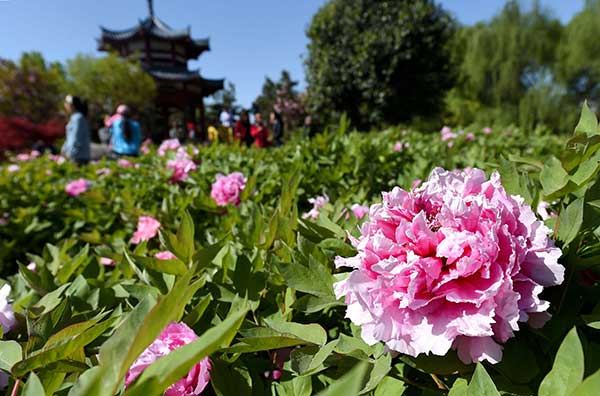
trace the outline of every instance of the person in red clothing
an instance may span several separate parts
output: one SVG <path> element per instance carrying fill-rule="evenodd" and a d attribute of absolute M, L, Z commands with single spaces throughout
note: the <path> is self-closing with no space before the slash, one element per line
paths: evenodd
<path fill-rule="evenodd" d="M 251 124 L 249 118 L 248 112 L 244 110 L 240 113 L 240 118 L 236 121 L 234 128 L 234 137 L 241 145 L 246 144 L 248 147 L 251 146 L 254 140 L 251 134 Z"/>
<path fill-rule="evenodd" d="M 269 138 L 269 131 L 264 124 L 263 118 L 261 113 L 257 112 L 255 115 L 255 124 L 251 128 L 251 135 L 255 141 L 255 145 L 259 148 L 263 148 L 268 147 L 270 143 Z"/>

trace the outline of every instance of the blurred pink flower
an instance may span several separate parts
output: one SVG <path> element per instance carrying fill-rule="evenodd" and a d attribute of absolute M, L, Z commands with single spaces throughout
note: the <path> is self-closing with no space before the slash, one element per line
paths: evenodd
<path fill-rule="evenodd" d="M 65 190 L 68 195 L 74 197 L 79 195 L 85 192 L 89 189 L 90 185 L 90 182 L 85 179 L 81 178 L 70 182 L 65 186 Z"/>
<path fill-rule="evenodd" d="M 133 236 L 132 241 L 133 244 L 138 244 L 144 241 L 147 241 L 157 236 L 159 229 L 161 225 L 154 217 L 150 216 L 141 216 L 138 221 L 137 228 Z"/>
<path fill-rule="evenodd" d="M 134 167 L 134 163 L 126 159 L 122 158 L 118 160 L 118 165 L 121 167 Z"/>
<path fill-rule="evenodd" d="M 116 263 L 115 262 L 113 259 L 106 257 L 100 257 L 100 264 L 106 266 L 112 266 Z"/>
<path fill-rule="evenodd" d="M 108 175 L 112 172 L 111 171 L 109 168 L 103 167 L 105 168 L 100 168 L 96 171 L 96 175 Z"/>
<path fill-rule="evenodd" d="M 170 352 L 194 341 L 199 337 L 184 323 L 179 323 L 173 322 L 164 329 L 157 339 L 152 342 L 142 353 L 136 360 L 130 368 L 125 377 L 125 388 L 129 387 L 136 378 L 150 365 L 160 358 L 169 354 Z M 189 373 L 178 381 L 170 386 L 164 393 L 165 396 L 193 396 L 198 395 L 203 391 L 210 381 L 210 377 L 211 363 L 208 357 L 205 357 L 193 367 Z"/>
<path fill-rule="evenodd" d="M 487 135 L 488 135 L 492 133 L 492 129 L 490 127 L 487 127 L 483 128 L 483 133 Z"/>
<path fill-rule="evenodd" d="M 196 166 L 193 161 L 185 157 L 181 158 L 175 158 L 177 159 L 167 161 L 167 168 L 173 169 L 173 173 L 171 177 L 171 182 L 176 183 L 186 179 L 189 173 L 196 170 Z"/>
<path fill-rule="evenodd" d="M 494 364 L 502 359 L 502 346 L 519 328 L 518 322 L 527 322 L 538 327 L 548 316 L 549 302 L 540 299 L 539 294 L 547 287 L 562 284 L 564 277 L 564 267 L 557 262 L 562 253 L 548 237 L 550 231 L 537 217 L 521 197 L 508 195 L 502 186 L 499 174 L 495 172 L 488 181 L 484 172 L 478 169 L 450 172 L 437 167 L 422 186 L 408 193 L 396 186 L 391 192 L 383 193 L 383 203 L 371 206 L 369 219 L 361 228 L 361 237 L 352 241 L 359 253 L 353 258 L 336 257 L 336 266 L 354 268 L 347 278 L 333 285 L 337 298 L 344 297 L 347 305 L 346 316 L 362 328 L 362 337 L 370 346 L 382 340 L 389 349 L 413 356 L 432 353 L 443 356 L 451 349 L 457 350 L 459 358 L 466 363 L 487 360 Z"/>
<path fill-rule="evenodd" d="M 473 141 L 475 139 L 475 135 L 473 133 L 469 132 L 465 135 L 465 140 L 468 141 Z"/>
<path fill-rule="evenodd" d="M 3 334 L 5 334 L 15 327 L 16 327 L 17 323 L 14 313 L 12 305 L 8 301 L 8 297 L 11 291 L 11 287 L 9 284 L 5 284 L 0 290 L 0 324 L 3 330 Z"/>
<path fill-rule="evenodd" d="M 164 140 L 159 147 L 157 152 L 159 156 L 163 157 L 165 156 L 167 151 L 175 151 L 181 147 L 181 145 L 178 139 L 167 139 L 169 140 Z"/>
<path fill-rule="evenodd" d="M 160 251 L 162 252 L 158 252 L 154 255 L 157 259 L 162 260 L 173 260 L 178 258 L 171 252 L 169 251 Z"/>
<path fill-rule="evenodd" d="M 360 220 L 361 219 L 367 215 L 368 215 L 369 211 L 369 207 L 364 205 L 357 204 L 353 204 L 351 207 L 352 212 L 353 212 L 355 217 Z"/>
<path fill-rule="evenodd" d="M 318 196 L 313 198 L 309 198 L 308 201 L 309 203 L 313 204 L 313 208 L 308 212 L 304 213 L 302 216 L 303 219 L 311 218 L 312 220 L 316 220 L 319 216 L 320 211 L 325 205 L 325 204 L 329 202 L 329 198 L 326 193 L 322 196 Z"/>
<path fill-rule="evenodd" d="M 59 165 L 60 165 L 66 162 L 66 158 L 60 155 L 54 155 L 52 154 L 48 157 L 53 161 L 54 161 Z"/>
<path fill-rule="evenodd" d="M 219 174 L 216 175 L 216 182 L 212 184 L 211 196 L 216 202 L 218 206 L 225 206 L 229 204 L 239 205 L 241 192 L 245 189 L 246 179 L 242 173 L 238 172 L 234 172 L 226 176 Z"/>
<path fill-rule="evenodd" d="M 20 168 L 20 166 L 15 164 L 12 164 L 7 167 L 7 171 L 10 173 L 13 173 L 19 170 Z"/>
<path fill-rule="evenodd" d="M 31 159 L 31 158 L 30 154 L 25 153 L 21 153 L 16 156 L 16 159 L 19 161 L 27 161 Z"/>
<path fill-rule="evenodd" d="M 36 264 L 33 262 L 31 262 L 25 267 L 29 270 L 33 272 L 36 272 L 37 268 Z"/>
<path fill-rule="evenodd" d="M 441 136 L 441 140 L 444 142 L 455 139 L 457 136 L 452 130 L 450 127 L 446 126 L 444 126 L 440 132 Z"/>

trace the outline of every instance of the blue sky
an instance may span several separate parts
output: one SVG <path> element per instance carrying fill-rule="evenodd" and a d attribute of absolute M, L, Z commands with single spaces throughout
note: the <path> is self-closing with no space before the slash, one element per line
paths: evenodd
<path fill-rule="evenodd" d="M 247 107 L 259 93 L 265 76 L 277 79 L 282 69 L 288 69 L 294 78 L 304 81 L 302 60 L 306 50 L 307 39 L 304 32 L 314 14 L 325 0 L 219 0 L 208 1 L 192 0 L 155 0 L 155 14 L 175 29 L 190 25 L 195 38 L 210 37 L 212 51 L 203 54 L 198 62 L 192 62 L 189 67 L 200 68 L 206 78 L 225 78 L 235 84 L 239 103 Z M 40 50 L 48 60 L 63 61 L 79 53 L 97 54 L 95 38 L 99 37 L 99 25 L 115 29 L 128 28 L 147 15 L 147 0 L 0 0 L 0 57 L 17 59 L 23 51 Z M 504 0 L 442 0 L 441 3 L 463 23 L 470 24 L 491 18 L 504 5 Z M 567 21 L 582 8 L 584 0 L 542 0 L 542 4 L 551 8 L 561 20 Z"/>

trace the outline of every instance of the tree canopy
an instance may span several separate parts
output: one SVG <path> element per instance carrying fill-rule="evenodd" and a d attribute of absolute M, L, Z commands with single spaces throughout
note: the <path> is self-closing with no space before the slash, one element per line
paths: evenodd
<path fill-rule="evenodd" d="M 380 1 L 360 0 L 351 1 L 331 0 L 316 13 L 307 31 L 309 41 L 306 68 L 308 84 L 308 98 L 311 111 L 334 116 L 346 113 L 357 126 L 407 121 L 416 116 L 432 116 L 440 110 L 445 91 L 451 87 L 452 75 L 448 43 L 454 31 L 455 23 L 446 11 L 432 0 L 384 0 Z"/>

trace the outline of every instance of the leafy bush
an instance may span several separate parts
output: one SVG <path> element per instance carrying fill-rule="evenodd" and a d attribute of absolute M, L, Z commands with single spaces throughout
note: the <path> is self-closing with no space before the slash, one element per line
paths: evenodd
<path fill-rule="evenodd" d="M 80 168 L 45 157 L 6 165 L 0 172 L 2 220 L 0 232 L 5 273 L 12 273 L 14 259 L 19 261 L 18 273 L 7 277 L 16 321 L 8 321 L 0 346 L 0 370 L 10 372 L 9 387 L 19 394 L 112 395 L 122 392 L 127 371 L 142 352 L 159 337 L 170 322 L 183 322 L 199 336 L 152 364 L 123 393 L 127 395 L 161 394 L 207 356 L 211 358 L 210 384 L 204 394 L 305 395 L 390 395 L 498 395 L 594 395 L 600 376 L 597 266 L 600 243 L 597 217 L 600 129 L 594 115 L 586 107 L 574 135 L 561 150 L 565 138 L 533 131 L 526 140 L 520 130 L 444 130 L 442 135 L 392 129 L 379 133 L 347 133 L 344 122 L 338 130 L 276 149 L 261 150 L 223 146 L 187 148 L 197 167 L 180 183 L 170 183 L 173 170 L 166 163 L 176 153 L 167 150 L 165 156 L 145 155 L 129 163 L 102 162 Z M 546 290 L 541 297 L 549 302 L 553 318 L 541 329 L 522 328 L 506 345 L 501 363 L 464 365 L 454 353 L 444 356 L 391 354 L 379 343 L 370 346 L 361 338 L 361 329 L 344 318 L 345 302 L 335 299 L 333 284 L 348 275 L 334 267 L 335 256 L 350 257 L 357 254 L 347 235 L 358 236 L 360 220 L 350 210 L 351 205 L 380 202 L 380 193 L 398 185 L 406 189 L 437 165 L 448 169 L 472 167 L 500 171 L 504 188 L 535 208 L 544 200 L 553 214 L 546 222 L 563 253 L 561 261 L 568 271 L 563 285 Z M 247 179 L 239 203 L 219 208 L 209 194 L 218 173 L 226 174 L 241 171 Z M 130 242 L 140 216 L 153 215 L 161 224 L 158 236 L 136 244 Z M 65 184 L 81 178 L 93 181 L 88 190 L 74 197 L 65 192 Z M 307 199 L 325 194 L 330 200 L 318 200 L 320 208 L 315 221 L 300 215 L 312 208 Z M 1 314 L 11 311 L 5 303 Z"/>

